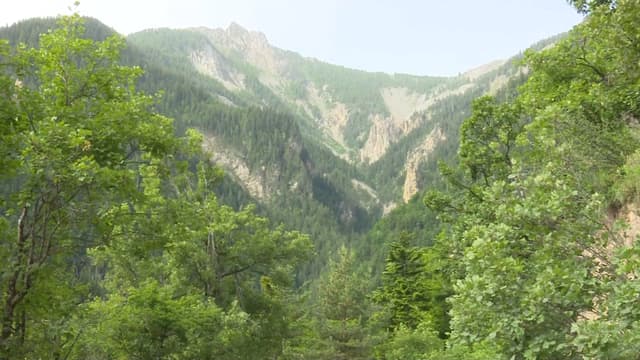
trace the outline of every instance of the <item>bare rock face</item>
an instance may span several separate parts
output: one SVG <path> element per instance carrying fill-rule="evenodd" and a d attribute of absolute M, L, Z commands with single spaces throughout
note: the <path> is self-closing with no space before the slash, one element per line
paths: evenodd
<path fill-rule="evenodd" d="M 368 114 L 371 126 L 363 147 L 358 149 L 350 149 L 345 140 L 344 135 L 352 109 L 338 99 L 333 99 L 326 85 L 308 82 L 305 98 L 290 101 L 316 121 L 317 125 L 327 137 L 344 148 L 361 155 L 355 159 L 348 159 L 346 154 L 336 154 L 348 160 L 358 160 L 367 163 L 374 162 L 386 153 L 390 145 L 421 124 L 412 116 L 417 112 L 423 111 L 435 102 L 433 96 L 416 92 L 403 87 L 384 88 L 380 90 L 389 114 Z M 220 81 L 230 91 L 240 91 L 245 89 L 245 76 L 241 73 L 233 70 L 233 66 L 226 61 L 224 56 L 231 58 L 241 56 L 241 60 L 258 69 L 260 81 L 275 93 L 287 100 L 284 91 L 290 79 L 287 78 L 288 61 L 284 51 L 270 45 L 263 33 L 246 30 L 233 22 L 227 29 L 213 29 L 199 28 L 194 30 L 206 35 L 215 47 L 205 48 L 191 53 L 190 57 L 197 70 Z"/>
<path fill-rule="evenodd" d="M 419 112 L 425 110 L 429 105 L 428 99 L 429 97 L 427 94 L 417 93 L 403 87 L 381 88 L 381 94 L 394 122 L 401 126 L 404 124 L 410 124 L 410 119 L 415 112 Z"/>
<path fill-rule="evenodd" d="M 230 57 L 240 57 L 241 60 L 251 65 L 260 71 L 260 80 L 269 85 L 279 86 L 282 80 L 280 77 L 286 67 L 286 60 L 282 55 L 283 51 L 270 45 L 265 35 L 256 31 L 250 31 L 235 23 L 231 23 L 226 29 L 215 29 L 199 28 L 195 30 L 207 36 L 210 40 L 221 52 Z"/>
<path fill-rule="evenodd" d="M 246 87 L 244 83 L 245 75 L 238 72 L 228 65 L 226 59 L 215 49 L 209 46 L 192 52 L 189 57 L 196 70 L 203 74 L 211 77 L 219 81 L 228 89 L 234 91 L 242 90 Z"/>
<path fill-rule="evenodd" d="M 307 76 L 304 71 L 297 68 L 299 62 L 318 60 L 299 58 L 295 55 L 271 45 L 263 33 L 248 30 L 233 22 L 225 29 L 214 29 L 198 28 L 193 30 L 205 35 L 210 43 L 189 53 L 189 58 L 198 71 L 220 81 L 226 89 L 236 93 L 255 91 L 250 81 L 257 80 L 282 102 L 314 122 L 315 127 L 323 134 L 319 140 L 338 156 L 352 163 L 370 164 L 379 160 L 388 152 L 391 146 L 428 121 L 435 121 L 430 110 L 444 100 L 475 90 L 482 86 L 482 91 L 492 94 L 498 91 L 509 81 L 509 75 L 495 73 L 506 61 L 497 61 L 466 72 L 451 82 L 444 81 L 437 86 L 423 91 L 412 88 L 408 85 L 388 86 L 378 88 L 385 110 L 376 111 L 358 108 L 331 88 L 331 82 L 325 82 L 320 78 Z M 403 168 L 406 174 L 401 198 L 405 202 L 418 192 L 418 168 L 430 155 L 438 144 L 446 140 L 443 131 L 437 125 L 419 146 L 409 151 L 404 164 L 397 164 L 398 168 Z M 233 173 L 256 198 L 267 198 L 270 169 L 255 174 L 250 171 L 239 155 L 220 149 L 213 155 L 215 160 Z M 372 111 L 364 114 L 368 123 L 358 125 L 368 127 L 367 131 L 357 135 L 357 143 L 346 140 L 350 118 L 355 113 L 361 122 L 363 111 Z M 300 184 L 292 183 L 290 187 L 296 189 Z M 389 204 L 384 208 L 388 211 L 394 206 Z M 262 95 L 257 94 L 256 98 L 261 99 Z"/>
<path fill-rule="evenodd" d="M 337 144 L 336 149 L 333 145 L 328 145 L 337 155 L 351 162 L 373 163 L 384 155 L 392 144 L 398 141 L 420 125 L 423 117 L 415 115 L 424 112 L 443 98 L 465 92 L 474 85 L 468 83 L 454 89 L 439 88 L 425 93 L 402 87 L 387 87 L 379 89 L 387 113 L 368 113 L 369 131 L 361 135 L 364 142 L 361 148 L 354 148 L 348 145 L 344 137 L 351 113 L 361 110 L 352 108 L 340 99 L 333 98 L 331 89 L 325 84 L 307 81 L 304 97 L 292 99 L 287 95 L 286 90 L 292 81 L 290 58 L 285 51 L 270 45 L 264 34 L 246 29 L 235 23 L 231 23 L 226 29 L 211 29 L 201 28 L 193 29 L 207 36 L 212 46 L 192 52 L 190 59 L 199 71 L 218 80 L 228 89 L 235 92 L 246 90 L 246 75 L 234 67 L 234 61 L 239 60 L 254 68 L 261 83 L 283 100 L 300 109 L 314 121 L 329 143 Z"/>
<path fill-rule="evenodd" d="M 266 178 L 265 174 L 258 174 L 252 173 L 245 161 L 239 156 L 235 154 L 218 141 L 214 136 L 208 133 L 203 142 L 203 149 L 209 154 L 212 161 L 220 166 L 228 172 L 231 176 L 235 177 L 239 184 L 245 188 L 251 196 L 259 200 L 268 200 L 270 195 L 270 191 L 266 185 Z"/>
<path fill-rule="evenodd" d="M 386 152 L 390 145 L 396 142 L 405 135 L 420 125 L 420 121 L 413 114 L 425 110 L 429 105 L 429 97 L 425 94 L 417 93 L 403 87 L 381 88 L 381 94 L 390 115 L 385 117 L 379 114 L 374 114 L 369 117 L 372 125 L 369 131 L 367 139 L 362 149 L 360 149 L 360 160 L 365 163 L 371 163 L 376 161 L 382 157 Z"/>
<path fill-rule="evenodd" d="M 383 205 L 383 216 L 385 216 L 395 209 L 399 205 L 395 202 L 389 202 Z"/>
<path fill-rule="evenodd" d="M 420 163 L 424 162 L 438 145 L 446 140 L 446 137 L 440 128 L 435 128 L 428 134 L 420 145 L 408 154 L 405 166 L 406 175 L 403 190 L 403 201 L 406 203 L 419 191 L 417 182 L 418 170 Z"/>
<path fill-rule="evenodd" d="M 386 151 L 391 144 L 393 139 L 397 139 L 399 137 L 400 131 L 389 119 L 379 115 L 374 115 L 369 117 L 372 123 L 367 140 L 360 152 L 360 160 L 366 163 L 370 163 L 374 162 L 384 155 Z"/>
<path fill-rule="evenodd" d="M 229 48 L 243 54 L 244 60 L 260 69 L 270 73 L 275 74 L 279 72 L 278 59 L 275 48 L 270 45 L 265 35 L 259 32 L 249 31 L 235 23 L 231 23 L 224 33 L 224 39 L 222 42 L 228 44 Z"/>
<path fill-rule="evenodd" d="M 349 119 L 349 110 L 345 104 L 337 102 L 333 107 L 329 109 L 325 116 L 326 116 L 327 129 L 329 133 L 332 138 L 340 143 L 340 144 L 345 145 L 344 134 L 345 128 Z"/>
<path fill-rule="evenodd" d="M 621 221 L 626 223 L 626 227 L 618 231 L 617 236 L 617 244 L 615 241 L 611 241 L 608 245 L 609 247 L 608 251 L 613 251 L 614 248 L 622 246 L 629 247 L 633 246 L 634 241 L 640 234 L 640 201 L 636 199 L 636 201 L 628 203 L 621 207 L 614 210 L 610 210 L 607 217 L 606 222 L 605 222 L 608 228 L 613 228 L 615 223 Z"/>
<path fill-rule="evenodd" d="M 343 135 L 349 118 L 349 108 L 343 103 L 338 101 L 334 101 L 326 88 L 318 89 L 313 83 L 309 83 L 306 88 L 307 97 L 304 101 L 299 100 L 298 104 L 302 106 L 310 117 L 314 119 L 320 128 L 332 139 L 342 146 L 346 146 Z M 312 111 L 311 108 L 315 109 L 319 112 L 320 118 Z"/>
<path fill-rule="evenodd" d="M 371 116 L 372 125 L 369 132 L 368 137 L 363 147 L 360 151 L 360 160 L 365 163 L 375 162 L 383 156 L 391 145 L 422 124 L 424 117 L 417 115 L 421 113 L 425 113 L 439 101 L 451 96 L 463 94 L 476 86 L 472 83 L 467 83 L 453 89 L 442 89 L 436 90 L 429 94 L 416 93 L 406 88 L 385 88 L 381 90 L 381 94 L 391 115 L 386 117 L 378 114 Z"/>

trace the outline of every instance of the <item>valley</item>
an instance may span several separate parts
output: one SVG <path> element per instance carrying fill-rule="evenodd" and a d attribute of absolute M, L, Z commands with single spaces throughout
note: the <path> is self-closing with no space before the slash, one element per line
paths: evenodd
<path fill-rule="evenodd" d="M 192 27 L 147 29 L 122 36 L 101 21 L 76 14 L 54 18 L 30 18 L 0 29 L 0 290 L 0 359 L 418 359 L 635 359 L 638 353 L 638 232 L 640 141 L 638 100 L 640 71 L 638 1 L 568 1 L 585 19 L 568 32 L 537 42 L 524 51 L 447 77 L 360 71 L 273 46 L 266 35 L 233 22 L 225 28 Z"/>

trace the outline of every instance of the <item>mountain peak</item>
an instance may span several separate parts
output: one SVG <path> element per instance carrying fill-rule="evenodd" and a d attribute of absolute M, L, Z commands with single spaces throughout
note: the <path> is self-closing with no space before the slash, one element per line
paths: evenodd
<path fill-rule="evenodd" d="M 256 31 L 251 31 L 247 29 L 235 22 L 231 22 L 225 31 L 228 36 L 233 39 L 241 39 L 247 41 L 247 40 L 264 45 L 269 45 L 268 41 L 266 37 L 263 33 Z"/>
<path fill-rule="evenodd" d="M 213 29 L 203 28 L 196 28 L 195 31 L 205 34 L 216 49 L 226 55 L 232 54 L 241 55 L 242 60 L 267 73 L 274 74 L 279 73 L 278 64 L 282 61 L 278 56 L 279 50 L 271 46 L 263 33 L 249 30 L 235 22 L 231 22 L 226 28 L 217 28 Z"/>
<path fill-rule="evenodd" d="M 248 30 L 237 23 L 235 22 L 231 22 L 228 27 L 227 26 L 226 32 L 231 35 L 249 35 L 249 30 Z"/>

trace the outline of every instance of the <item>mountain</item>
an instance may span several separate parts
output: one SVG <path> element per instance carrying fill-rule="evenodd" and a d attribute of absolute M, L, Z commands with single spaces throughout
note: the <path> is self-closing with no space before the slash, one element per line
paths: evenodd
<path fill-rule="evenodd" d="M 215 99 L 231 107 L 252 106 L 275 109 L 291 114 L 295 118 L 304 139 L 327 149 L 335 156 L 367 175 L 367 181 L 354 178 L 352 190 L 361 190 L 371 195 L 376 207 L 389 209 L 399 202 L 405 202 L 426 184 L 418 174 L 425 161 L 435 162 L 436 156 L 429 156 L 450 140 L 456 142 L 455 129 L 468 113 L 470 101 L 480 94 L 496 92 L 521 71 L 509 61 L 497 61 L 452 78 L 415 76 L 403 74 L 370 73 L 330 64 L 272 46 L 264 34 L 247 30 L 233 22 L 227 29 L 196 28 L 180 30 L 159 29 L 143 31 L 129 36 L 127 40 L 133 45 L 163 62 L 203 76 L 216 85 Z M 268 189 L 259 189 L 260 174 L 249 171 L 234 157 L 218 156 L 217 160 L 237 177 L 254 196 L 261 198 Z"/>
<path fill-rule="evenodd" d="M 638 1 L 568 1 L 586 18 L 563 38 L 546 40 L 522 57 L 483 66 L 451 78 L 420 78 L 407 75 L 371 74 L 327 64 L 271 47 L 264 36 L 233 25 L 228 29 L 151 30 L 129 37 L 99 41 L 114 32 L 99 22 L 74 16 L 61 18 L 58 30 L 51 19 L 34 19 L 0 30 L 0 127 L 0 307 L 0 359 L 127 359 L 634 359 L 640 352 L 640 279 L 639 215 L 640 207 L 640 40 Z M 380 146 L 366 147 L 376 137 Z"/>
<path fill-rule="evenodd" d="M 371 73 L 330 64 L 270 45 L 265 35 L 233 23 L 226 29 L 193 28 L 180 30 L 162 29 L 146 30 L 126 37 L 130 47 L 142 53 L 140 57 L 148 61 L 149 80 L 170 73 L 177 77 L 186 77 L 185 84 L 197 84 L 203 92 L 201 103 L 194 103 L 191 93 L 180 95 L 184 102 L 167 102 L 163 110 L 187 126 L 195 126 L 204 131 L 206 149 L 210 151 L 212 160 L 223 168 L 276 221 L 311 234 L 319 255 L 302 278 L 315 278 L 335 249 L 345 243 L 354 248 L 374 276 L 381 270 L 388 242 L 404 231 L 412 233 L 421 245 L 429 245 L 439 228 L 435 216 L 424 209 L 415 198 L 423 189 L 443 187 L 437 166 L 440 160 L 451 164 L 457 155 L 460 124 L 469 116 L 473 99 L 490 93 L 503 101 L 514 96 L 518 86 L 526 80 L 527 70 L 519 66 L 520 55 L 481 66 L 454 77 L 425 77 L 400 74 Z M 147 89 L 153 91 L 164 89 L 166 97 L 175 92 L 177 80 Z M 409 204 L 372 229 L 378 219 L 404 202 Z M 533 46 L 540 49 L 556 40 L 549 39 Z M 154 75 L 154 66 L 163 68 L 163 75 Z"/>
<path fill-rule="evenodd" d="M 204 134 L 204 146 L 212 162 L 223 168 L 227 175 L 219 188 L 221 200 L 238 208 L 255 201 L 263 213 L 276 222 L 310 233 L 319 255 L 302 278 L 315 277 L 334 249 L 347 242 L 372 259 L 381 259 L 383 239 L 367 234 L 377 220 L 400 204 L 407 202 L 423 189 L 441 186 L 437 166 L 438 161 L 451 162 L 457 151 L 458 127 L 469 114 L 472 100 L 485 93 L 506 97 L 526 78 L 526 71 L 515 64 L 516 58 L 506 61 L 497 61 L 449 78 L 365 72 L 327 63 L 272 46 L 264 35 L 232 23 L 227 29 L 153 29 L 129 35 L 123 57 L 125 63 L 142 67 L 145 72 L 138 86 L 148 93 L 162 93 L 157 104 L 158 111 L 174 118 L 178 133 L 194 126 Z M 33 19 L 2 30 L 3 36 L 13 41 L 37 42 L 37 35 L 56 25 L 53 19 Z M 86 27 L 88 36 L 101 40 L 114 31 L 96 20 L 90 19 Z M 433 224 L 432 219 L 415 224 Z"/>

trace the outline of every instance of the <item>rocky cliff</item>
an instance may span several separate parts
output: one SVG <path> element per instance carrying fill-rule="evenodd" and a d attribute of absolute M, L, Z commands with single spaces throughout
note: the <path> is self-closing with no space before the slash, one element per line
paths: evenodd
<path fill-rule="evenodd" d="M 329 64 L 272 46 L 263 33 L 246 29 L 233 22 L 225 29 L 195 28 L 184 30 L 200 37 L 200 41 L 190 41 L 188 46 L 175 46 L 175 52 L 181 52 L 196 72 L 216 81 L 228 92 L 217 97 L 219 101 L 237 107 L 236 100 L 241 99 L 241 106 L 269 107 L 291 114 L 297 118 L 304 138 L 321 145 L 356 168 L 364 171 L 392 153 L 395 163 L 384 165 L 393 167 L 396 174 L 405 174 L 400 183 L 394 177 L 376 179 L 376 183 L 366 183 L 374 195 L 381 186 L 399 186 L 400 196 L 389 196 L 390 192 L 376 200 L 382 207 L 402 200 L 406 201 L 420 189 L 418 172 L 421 164 L 427 161 L 437 161 L 431 155 L 438 146 L 456 137 L 446 136 L 451 126 L 438 126 L 444 119 L 439 116 L 444 108 L 463 116 L 457 108 L 469 106 L 464 97 L 468 94 L 497 93 L 509 80 L 513 73 L 507 70 L 512 66 L 503 60 L 488 64 L 451 78 L 421 77 L 409 75 L 370 73 Z M 270 190 L 262 172 L 249 168 L 238 151 L 223 149 L 213 133 L 206 146 L 214 152 L 213 159 L 225 168 L 257 199 L 268 200 Z M 399 146 L 408 137 L 416 138 L 416 132 L 426 125 L 427 119 L 434 124 L 432 131 L 415 141 Z M 359 183 L 352 183 L 353 188 L 366 189 Z M 144 33 L 136 41 L 144 42 Z"/>
<path fill-rule="evenodd" d="M 424 139 L 419 146 L 412 150 L 407 156 L 405 164 L 405 179 L 403 187 L 403 193 L 402 198 L 404 202 L 408 202 L 419 190 L 417 181 L 419 165 L 423 162 L 427 160 L 435 148 L 440 143 L 446 141 L 446 137 L 440 128 L 434 128 Z"/>

